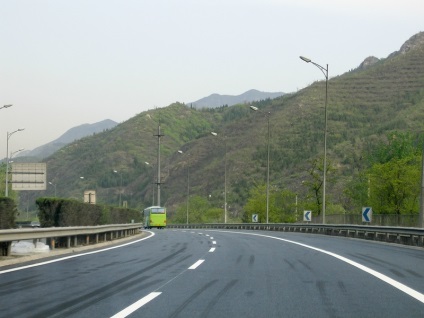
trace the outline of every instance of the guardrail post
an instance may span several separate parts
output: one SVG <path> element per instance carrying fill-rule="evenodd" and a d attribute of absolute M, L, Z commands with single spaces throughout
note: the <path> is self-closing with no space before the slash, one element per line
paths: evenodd
<path fill-rule="evenodd" d="M 69 235 L 67 238 L 67 248 L 70 248 L 71 246 L 71 238 Z"/>
<path fill-rule="evenodd" d="M 10 256 L 11 254 L 11 248 L 12 242 L 0 242 L 0 247 L 1 251 L 0 255 L 3 256 Z"/>

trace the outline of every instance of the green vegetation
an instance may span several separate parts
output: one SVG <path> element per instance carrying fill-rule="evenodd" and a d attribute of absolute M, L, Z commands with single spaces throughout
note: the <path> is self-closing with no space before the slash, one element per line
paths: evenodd
<path fill-rule="evenodd" d="M 89 226 L 109 224 L 122 224 L 134 222 L 138 223 L 142 221 L 142 217 L 140 212 L 135 210 L 119 208 L 108 206 L 88 204 L 79 202 L 75 200 L 71 200 L 52 198 L 38 198 L 36 202 L 39 209 L 39 219 L 42 227 L 48 227 L 85 226 Z"/>
<path fill-rule="evenodd" d="M 15 225 L 15 219 L 17 215 L 17 210 L 15 202 L 11 198 L 5 197 L 0 197 L 0 229 L 6 229 L 13 228 Z"/>
<path fill-rule="evenodd" d="M 224 219 L 223 210 L 212 206 L 210 202 L 206 198 L 198 196 L 192 196 L 189 201 L 188 216 L 188 222 L 192 224 L 193 223 L 223 223 Z M 187 205 L 179 205 L 177 209 L 175 214 L 170 221 L 171 222 L 176 224 L 187 223 Z"/>
<path fill-rule="evenodd" d="M 406 133 L 392 132 L 387 135 L 387 140 L 382 142 L 374 148 L 370 154 L 366 157 L 367 163 L 367 168 L 362 170 L 346 189 L 348 195 L 355 203 L 358 208 L 362 205 L 372 206 L 374 210 L 381 214 L 417 214 L 419 207 L 420 181 L 422 164 L 422 156 L 423 142 L 418 137 L 414 137 L 411 133 Z"/>
<path fill-rule="evenodd" d="M 250 215 L 256 211 L 264 221 L 267 157 L 267 113 L 269 113 L 270 141 L 270 222 L 289 222 L 299 220 L 294 203 L 298 199 L 297 211 L 312 210 L 314 215 L 320 215 L 322 206 L 322 175 L 325 81 L 319 81 L 295 93 L 254 103 L 260 110 L 252 113 L 246 105 L 197 110 L 180 103 L 176 103 L 164 108 L 143 112 L 112 129 L 74 142 L 47 158 L 48 180 L 56 184 L 57 197 L 82 199 L 83 190 L 96 190 L 98 203 L 105 205 L 118 205 L 119 194 L 128 206 L 139 211 L 152 204 L 152 198 L 156 197 L 157 167 L 157 133 L 159 121 L 164 135 L 161 139 L 161 205 L 166 205 L 170 221 L 186 223 L 187 175 L 189 170 L 191 222 L 222 222 L 224 203 L 224 171 L 226 171 L 228 214 L 229 222 L 250 221 Z M 424 46 L 416 46 L 405 53 L 393 55 L 365 69 L 358 69 L 330 79 L 328 111 L 328 166 L 326 194 L 326 214 L 360 214 L 362 206 L 372 206 L 376 213 L 410 214 L 418 212 L 418 195 L 422 143 L 419 137 L 424 129 Z M 40 196 L 52 196 L 55 190 L 50 185 L 46 191 L 30 192 L 30 203 Z M 122 189 L 120 176 L 112 171 L 118 170 L 122 176 Z M 218 138 L 211 135 L 212 130 L 218 133 Z M 184 151 L 183 155 L 176 153 L 180 148 Z"/>

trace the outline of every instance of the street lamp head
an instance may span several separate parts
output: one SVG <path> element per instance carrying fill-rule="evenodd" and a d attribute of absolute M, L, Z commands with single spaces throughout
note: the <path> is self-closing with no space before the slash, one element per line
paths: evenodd
<path fill-rule="evenodd" d="M 145 164 L 147 165 L 151 164 L 149 162 L 145 161 Z"/>
<path fill-rule="evenodd" d="M 83 175 L 82 177 L 81 175 L 80 179 L 84 179 Z"/>
<path fill-rule="evenodd" d="M 16 131 L 21 131 L 25 130 L 25 128 L 21 128 Z"/>
<path fill-rule="evenodd" d="M 250 108 L 251 109 L 254 111 L 258 111 L 258 108 L 254 106 L 251 105 Z"/>
<path fill-rule="evenodd" d="M 11 153 L 10 157 L 12 158 L 15 154 L 20 152 L 24 150 L 24 148 L 22 148 L 16 151 L 12 152 Z"/>
<path fill-rule="evenodd" d="M 311 62 L 311 59 L 307 58 L 303 56 L 300 56 L 300 60 L 301 59 L 306 62 L 309 63 Z"/>
<path fill-rule="evenodd" d="M 2 107 L 3 108 L 8 108 L 14 105 L 10 104 L 7 104 Z"/>
<path fill-rule="evenodd" d="M 219 135 L 215 132 L 212 132 L 210 133 L 214 136 L 215 136 Z"/>
<path fill-rule="evenodd" d="M 183 154 L 183 151 L 181 150 L 176 151 L 180 154 Z"/>
<path fill-rule="evenodd" d="M 113 170 L 114 173 L 118 173 L 118 171 L 117 170 Z"/>

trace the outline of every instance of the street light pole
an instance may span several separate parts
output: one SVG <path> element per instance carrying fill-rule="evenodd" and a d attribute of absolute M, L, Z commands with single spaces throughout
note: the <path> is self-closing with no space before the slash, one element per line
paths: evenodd
<path fill-rule="evenodd" d="M 153 135 L 157 137 L 158 137 L 158 141 L 157 158 L 157 205 L 160 206 L 161 206 L 161 182 L 160 157 L 160 153 L 161 137 L 163 137 L 165 135 L 161 133 L 160 122 L 159 120 L 158 126 L 158 130 L 156 135 Z"/>
<path fill-rule="evenodd" d="M 6 179 L 5 183 L 6 187 L 5 192 L 5 197 L 8 197 L 8 183 L 9 165 L 9 154 L 8 156 L 9 148 L 9 140 L 12 135 L 17 132 L 23 131 L 24 129 L 23 127 L 22 129 L 18 129 L 12 132 L 11 133 L 7 132 L 7 142 L 6 159 Z"/>
<path fill-rule="evenodd" d="M 51 185 L 54 186 L 54 195 L 56 198 L 56 184 L 55 184 L 51 182 L 47 182 Z"/>
<path fill-rule="evenodd" d="M 421 180 L 420 199 L 420 203 L 419 218 L 419 222 L 418 227 L 423 228 L 424 228 L 424 145 L 423 147 L 422 153 L 421 172 Z"/>
<path fill-rule="evenodd" d="M 268 225 L 269 221 L 269 181 L 270 161 L 270 112 L 269 112 L 265 115 L 267 115 L 267 124 L 268 128 L 267 139 L 267 170 L 266 199 L 266 222 Z M 258 108 L 254 106 L 250 106 L 250 108 L 254 111 L 258 111 L 259 109 Z"/>
<path fill-rule="evenodd" d="M 154 178 L 153 176 L 152 185 L 152 206 L 156 205 L 154 204 L 155 200 L 155 185 Z M 145 162 L 146 165 L 150 165 L 150 163 L 146 161 Z M 153 169 L 153 166 L 152 167 Z"/>
<path fill-rule="evenodd" d="M 187 174 L 187 190 L 186 207 L 186 224 L 189 224 L 189 195 L 190 191 L 189 180 L 190 180 L 189 175 L 190 161 L 190 157 L 188 153 L 188 157 Z M 179 155 L 180 154 L 183 154 L 183 152 L 182 150 L 178 150 Z"/>
<path fill-rule="evenodd" d="M 7 104 L 1 107 L 0 108 L 0 109 L 5 108 L 7 108 L 13 106 L 12 104 Z"/>
<path fill-rule="evenodd" d="M 120 184 L 119 199 L 119 207 L 121 207 L 121 201 L 122 185 L 122 173 L 118 172 L 117 170 L 113 170 L 114 173 L 118 173 L 120 176 Z"/>
<path fill-rule="evenodd" d="M 225 155 L 224 156 L 224 223 L 227 223 L 227 146 L 226 137 L 224 136 Z M 218 136 L 219 135 L 215 132 L 212 132 L 210 133 L 214 136 Z"/>
<path fill-rule="evenodd" d="M 11 151 L 10 158 L 8 159 L 12 159 L 14 155 L 15 154 L 24 150 L 24 148 L 22 148 L 16 151 L 12 152 Z"/>
<path fill-rule="evenodd" d="M 328 82 L 329 78 L 328 73 L 328 63 L 324 69 L 324 67 L 314 62 L 308 58 L 301 56 L 299 58 L 308 63 L 311 63 L 317 67 L 324 75 L 326 80 L 325 93 L 325 101 L 324 114 L 325 118 L 324 137 L 324 151 L 323 182 L 322 215 L 322 223 L 325 224 L 326 222 L 325 218 L 326 208 L 326 184 L 327 162 L 327 115 L 328 93 Z"/>

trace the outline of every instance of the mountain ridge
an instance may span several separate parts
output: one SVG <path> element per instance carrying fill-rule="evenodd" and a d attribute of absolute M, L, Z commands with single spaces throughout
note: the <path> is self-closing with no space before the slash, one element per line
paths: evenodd
<path fill-rule="evenodd" d="M 270 98 L 271 99 L 279 97 L 285 94 L 282 92 L 263 92 L 255 89 L 251 89 L 239 95 L 223 95 L 215 93 L 188 104 L 189 105 L 196 108 L 214 108 L 224 106 L 232 106 L 237 104 L 246 103 L 263 100 Z"/>
<path fill-rule="evenodd" d="M 35 148 L 36 149 L 20 152 L 17 157 L 31 157 L 36 158 L 43 159 L 51 155 L 57 151 L 61 148 L 74 141 L 93 134 L 101 132 L 108 129 L 114 128 L 118 123 L 110 119 L 107 119 L 91 124 L 86 123 L 73 127 L 68 130 L 58 138 L 50 142 Z"/>
<path fill-rule="evenodd" d="M 300 200 L 312 195 L 304 185 L 311 184 L 310 165 L 322 159 L 323 143 L 325 81 L 317 81 L 301 90 L 273 99 L 267 99 L 252 103 L 260 111 L 252 112 L 247 105 L 241 104 L 228 107 L 197 109 L 184 104 L 176 103 L 160 109 L 145 111 L 109 130 L 71 143 L 45 160 L 48 165 L 48 179 L 57 185 L 58 196 L 81 198 L 83 189 L 96 189 L 100 203 L 117 204 L 119 193 L 131 208 L 142 208 L 152 204 L 157 190 L 157 171 L 158 123 L 161 127 L 161 163 L 162 205 L 166 205 L 171 215 L 178 207 L 186 204 L 187 179 L 190 179 L 190 197 L 198 196 L 207 198 L 215 207 L 223 207 L 224 166 L 226 171 L 228 212 L 229 218 L 238 219 L 244 217 L 243 207 L 246 203 L 253 188 L 264 184 L 267 161 L 267 145 L 270 144 L 270 189 L 287 189 L 298 194 Z M 422 131 L 424 127 L 424 45 L 417 45 L 403 54 L 390 56 L 364 69 L 360 69 L 329 79 L 328 120 L 328 165 L 332 167 L 327 186 L 328 208 L 352 211 L 356 209 L 344 195 L 343 188 L 363 167 L 363 153 L 385 138 L 387 133 L 395 131 Z M 53 188 L 48 188 L 43 195 L 52 195 Z M 122 175 L 117 175 L 113 170 L 119 171 Z M 43 196 L 42 192 L 32 196 Z M 211 136 L 213 130 L 218 136 Z"/>

